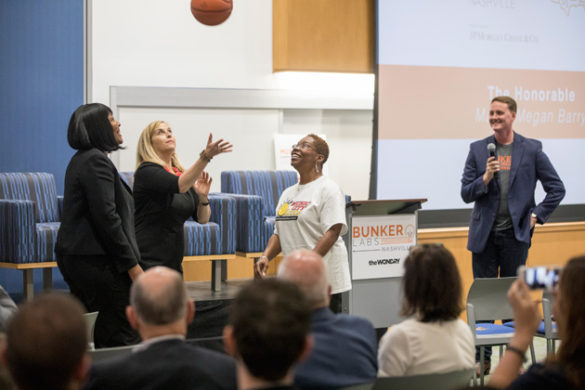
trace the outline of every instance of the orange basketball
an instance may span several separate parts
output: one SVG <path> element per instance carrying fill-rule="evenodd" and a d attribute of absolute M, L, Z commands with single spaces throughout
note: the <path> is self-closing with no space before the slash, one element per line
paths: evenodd
<path fill-rule="evenodd" d="M 191 0 L 191 12 L 196 19 L 203 24 L 213 26 L 220 24 L 226 20 L 231 14 L 233 7 L 233 0 Z"/>

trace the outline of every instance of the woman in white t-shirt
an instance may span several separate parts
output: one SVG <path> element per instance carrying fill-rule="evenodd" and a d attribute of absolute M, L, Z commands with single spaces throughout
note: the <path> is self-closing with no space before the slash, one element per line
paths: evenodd
<path fill-rule="evenodd" d="M 425 244 L 412 248 L 404 263 L 402 315 L 410 317 L 399 324 L 392 326 L 381 339 L 378 354 L 378 376 L 405 376 L 436 373 L 441 373 L 475 367 L 475 351 L 473 335 L 468 325 L 458 318 L 463 309 L 462 304 L 462 288 L 460 276 L 453 255 L 440 244 Z"/>
<path fill-rule="evenodd" d="M 322 175 L 322 168 L 329 155 L 329 147 L 322 138 L 314 134 L 309 134 L 292 147 L 291 164 L 300 174 L 300 182 L 286 189 L 280 197 L 276 211 L 275 230 L 255 268 L 256 275 L 263 277 L 268 267 L 268 262 L 282 251 L 284 256 L 296 249 L 307 249 L 315 251 L 324 258 L 328 279 L 332 289 L 331 308 L 334 312 L 341 312 L 341 293 L 351 289 L 351 284 L 346 246 L 340 236 L 347 232 L 345 212 L 345 198 L 337 184 Z"/>

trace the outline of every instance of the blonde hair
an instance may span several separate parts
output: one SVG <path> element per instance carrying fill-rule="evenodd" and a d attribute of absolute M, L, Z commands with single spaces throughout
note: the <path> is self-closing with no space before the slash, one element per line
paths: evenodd
<path fill-rule="evenodd" d="M 160 125 L 167 122 L 158 120 L 160 121 L 154 121 L 147 125 L 145 129 L 142 132 L 139 138 L 136 156 L 136 170 L 144 162 L 151 162 L 165 167 L 166 164 L 155 151 L 152 145 L 152 138 L 155 132 Z M 176 153 L 172 153 L 171 160 L 172 167 L 176 168 L 181 172 L 185 171 L 181 164 Z"/>

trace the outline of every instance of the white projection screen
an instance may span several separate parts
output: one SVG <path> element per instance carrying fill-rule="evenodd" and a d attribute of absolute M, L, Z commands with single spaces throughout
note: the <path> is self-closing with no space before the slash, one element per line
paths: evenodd
<path fill-rule="evenodd" d="M 423 208 L 434 210 L 470 208 L 460 199 L 460 181 L 470 142 L 493 134 L 487 121 L 491 97 L 508 94 L 518 101 L 518 111 L 514 129 L 524 136 L 541 140 L 543 147 L 565 184 L 567 193 L 562 205 L 585 204 L 585 0 L 421 0 L 417 1 L 377 0 L 377 128 L 376 199 L 429 198 Z M 544 197 L 543 189 L 538 185 L 536 196 L 537 203 Z"/>

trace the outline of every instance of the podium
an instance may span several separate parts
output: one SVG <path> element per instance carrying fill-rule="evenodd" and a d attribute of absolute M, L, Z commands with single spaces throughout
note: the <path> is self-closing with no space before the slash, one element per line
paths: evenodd
<path fill-rule="evenodd" d="M 353 289 L 343 297 L 343 309 L 351 314 L 368 318 L 376 328 L 383 328 L 401 321 L 400 311 L 402 298 L 401 283 L 403 271 L 403 262 L 410 248 L 417 244 L 418 211 L 427 199 L 403 199 L 399 200 L 374 200 L 352 201 L 347 204 L 346 213 L 349 231 L 346 240 Z"/>

